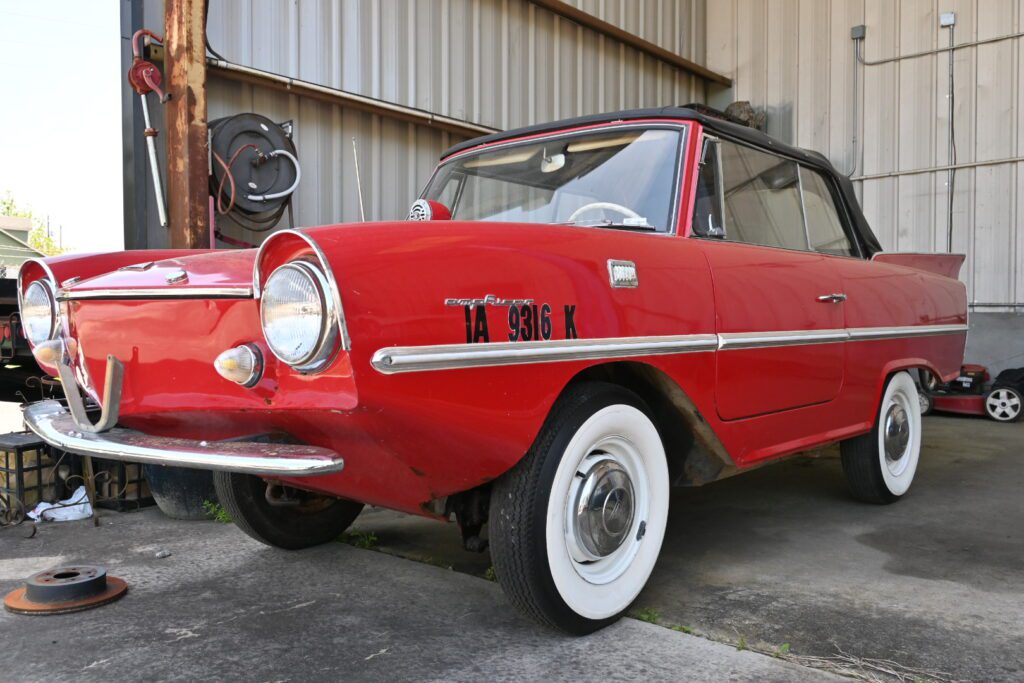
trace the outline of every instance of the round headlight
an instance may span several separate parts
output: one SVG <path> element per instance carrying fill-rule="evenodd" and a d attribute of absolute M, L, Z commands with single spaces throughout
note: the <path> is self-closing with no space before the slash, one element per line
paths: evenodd
<path fill-rule="evenodd" d="M 337 317 L 332 300 L 328 296 L 328 284 L 322 272 L 311 264 L 297 260 L 277 268 L 266 281 L 261 298 L 261 318 L 264 335 L 271 351 L 278 359 L 303 372 L 320 370 L 330 360 L 337 346 L 338 334 Z"/>
<path fill-rule="evenodd" d="M 56 334 L 57 328 L 57 316 L 56 303 L 52 288 L 46 280 L 37 280 L 29 285 L 22 298 L 21 311 L 21 321 L 27 337 L 31 344 L 35 345 L 53 338 Z"/>

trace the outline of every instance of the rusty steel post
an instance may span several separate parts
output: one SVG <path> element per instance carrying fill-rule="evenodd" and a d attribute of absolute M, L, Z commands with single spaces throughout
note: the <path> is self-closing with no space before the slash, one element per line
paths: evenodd
<path fill-rule="evenodd" d="M 208 185 L 208 146 L 204 6 L 203 0 L 165 0 L 165 35 L 167 92 L 172 96 L 166 107 L 167 171 L 167 199 L 170 224 L 169 242 L 171 248 L 207 248 L 209 244 Z"/>

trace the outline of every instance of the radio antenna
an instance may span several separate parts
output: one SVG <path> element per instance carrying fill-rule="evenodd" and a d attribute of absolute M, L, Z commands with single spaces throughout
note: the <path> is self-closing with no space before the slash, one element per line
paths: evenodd
<path fill-rule="evenodd" d="M 362 189 L 360 175 L 357 144 L 355 136 L 351 137 L 355 165 L 355 169 L 360 215 L 362 223 L 366 221 Z"/>

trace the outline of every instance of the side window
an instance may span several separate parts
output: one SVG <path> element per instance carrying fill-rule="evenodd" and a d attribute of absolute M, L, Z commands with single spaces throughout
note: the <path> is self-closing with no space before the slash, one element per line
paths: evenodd
<path fill-rule="evenodd" d="M 724 195 L 726 239 L 759 245 L 802 250 L 808 249 L 799 188 L 799 167 L 795 162 L 727 141 L 720 141 L 721 167 Z"/>
<path fill-rule="evenodd" d="M 825 179 L 820 173 L 801 167 L 800 171 L 808 235 L 811 248 L 821 253 L 844 256 L 853 256 L 857 255 L 840 219 L 834 203 L 834 198 Z"/>
<path fill-rule="evenodd" d="M 694 234 L 704 237 L 721 237 L 725 235 L 723 218 L 724 208 L 722 204 L 720 172 L 718 160 L 719 141 L 706 136 L 703 145 L 697 181 L 692 228 Z"/>

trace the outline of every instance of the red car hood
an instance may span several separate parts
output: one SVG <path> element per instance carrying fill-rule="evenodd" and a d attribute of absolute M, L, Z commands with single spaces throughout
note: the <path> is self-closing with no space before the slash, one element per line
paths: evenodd
<path fill-rule="evenodd" d="M 170 289 L 181 290 L 183 295 L 197 295 L 200 291 L 210 289 L 252 289 L 253 267 L 256 249 L 231 251 L 203 252 L 148 262 L 141 253 L 139 261 L 78 282 L 64 288 L 73 298 L 86 297 L 91 293 L 98 295 L 104 294 L 114 298 L 120 293 L 128 293 L 135 290 L 158 289 Z M 185 278 L 180 278 L 183 270 Z"/>

